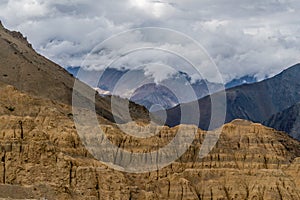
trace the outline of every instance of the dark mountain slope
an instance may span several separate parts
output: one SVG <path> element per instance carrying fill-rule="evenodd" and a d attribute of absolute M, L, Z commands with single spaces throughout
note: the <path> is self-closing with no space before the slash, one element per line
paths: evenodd
<path fill-rule="evenodd" d="M 263 122 L 275 114 L 286 109 L 300 101 L 300 83 L 299 79 L 300 75 L 300 64 L 297 64 L 274 77 L 254 84 L 243 85 L 226 90 L 227 98 L 227 110 L 225 123 L 237 118 L 245 119 L 257 122 Z M 199 126 L 200 128 L 207 129 L 210 121 L 211 113 L 211 101 L 209 95 L 195 102 L 184 104 L 185 108 L 194 109 L 193 105 L 199 104 L 201 112 L 200 115 L 201 116 Z M 180 105 L 166 111 L 168 112 L 168 118 L 166 124 L 173 126 L 180 123 Z M 212 95 L 218 95 L 218 93 Z M 161 113 L 155 113 L 158 115 Z"/>
<path fill-rule="evenodd" d="M 262 124 L 272 127 L 278 130 L 287 132 L 292 137 L 296 139 L 300 140 L 300 103 L 298 103 L 293 106 L 285 110 L 274 115 L 267 120 Z"/>

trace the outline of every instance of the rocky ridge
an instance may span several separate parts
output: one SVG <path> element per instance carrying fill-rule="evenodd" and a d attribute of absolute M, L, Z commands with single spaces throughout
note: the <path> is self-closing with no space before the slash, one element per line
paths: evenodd
<path fill-rule="evenodd" d="M 237 120 L 223 126 L 222 133 L 218 142 L 209 155 L 202 159 L 198 157 L 199 149 L 206 134 L 206 131 L 198 130 L 194 142 L 187 152 L 172 164 L 158 171 L 140 174 L 134 174 L 117 171 L 109 168 L 92 157 L 82 144 L 76 131 L 72 118 L 70 106 L 46 99 L 38 98 L 20 92 L 12 86 L 0 84 L 0 117 L 0 150 L 0 198 L 31 199 L 38 199 L 42 198 L 51 199 L 233 199 L 298 199 L 300 195 L 299 181 L 300 175 L 299 169 L 300 165 L 300 144 L 282 132 L 243 120 Z M 112 123 L 104 119 L 99 118 L 103 129 L 112 142 L 130 151 L 135 152 L 153 151 L 157 148 L 157 144 L 165 145 L 176 133 L 177 127 L 172 128 L 164 127 L 158 135 L 147 140 L 138 140 L 123 133 Z M 187 129 L 196 129 L 192 126 L 180 125 Z M 140 126 L 141 132 L 144 126 Z M 133 124 L 128 124 L 129 128 Z"/>
<path fill-rule="evenodd" d="M 7 30 L 0 24 L 0 69 L 1 67 L 0 76 L 0 81 L 9 85 L 12 85 L 20 91 L 27 93 L 33 96 L 45 98 L 69 105 L 72 105 L 72 98 L 74 83 L 76 79 L 63 68 L 34 51 L 34 50 L 21 33 Z M 96 95 L 96 91 L 80 81 L 77 81 L 78 85 L 84 88 L 85 91 L 91 91 L 91 93 L 95 93 L 95 106 L 96 112 L 111 121 L 115 121 L 111 113 L 110 97 L 102 97 Z M 146 120 L 148 119 L 148 111 L 143 107 L 129 101 L 133 117 Z M 126 121 L 120 116 L 114 116 L 120 118 L 120 121 Z M 90 101 L 88 98 L 86 101 Z"/>

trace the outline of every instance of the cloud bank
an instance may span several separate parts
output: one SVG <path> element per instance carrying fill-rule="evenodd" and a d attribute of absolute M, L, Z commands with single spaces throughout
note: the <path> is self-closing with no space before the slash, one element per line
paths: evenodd
<path fill-rule="evenodd" d="M 229 0 L 225 1 L 221 0 L 188 0 L 184 1 L 178 0 L 169 1 L 163 0 L 156 1 L 144 0 L 123 0 L 111 1 L 71 0 L 54 1 L 38 0 L 0 0 L 0 18 L 5 26 L 11 29 L 22 31 L 37 51 L 63 66 L 77 66 L 81 65 L 87 54 L 100 43 L 113 35 L 133 28 L 148 27 L 160 27 L 173 29 L 189 36 L 201 44 L 217 65 L 226 81 L 249 74 L 255 75 L 260 79 L 274 75 L 287 67 L 300 61 L 300 19 L 296 14 L 300 7 L 300 0 L 259 0 L 245 1 Z M 143 36 L 133 34 L 131 40 L 124 41 L 124 45 L 130 45 L 133 40 L 135 45 L 144 44 Z M 188 51 L 179 45 L 171 46 L 178 51 Z M 168 58 L 153 53 L 153 60 Z M 106 56 L 101 57 L 104 64 L 110 58 Z M 161 42 L 157 47 L 163 47 L 169 44 Z M 163 74 L 163 68 L 154 68 L 158 71 Z M 193 54 L 193 49 L 190 49 L 188 53 Z M 153 39 L 160 35 L 152 35 Z"/>

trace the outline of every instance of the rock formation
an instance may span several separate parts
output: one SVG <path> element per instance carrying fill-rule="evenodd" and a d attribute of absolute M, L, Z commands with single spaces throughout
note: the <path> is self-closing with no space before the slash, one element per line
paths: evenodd
<path fill-rule="evenodd" d="M 112 120 L 108 100 L 99 97 L 97 106 L 107 112 L 98 115 L 99 125 L 111 142 L 117 146 L 130 152 L 151 152 L 168 144 L 181 128 L 186 131 L 195 131 L 195 137 L 189 149 L 173 163 L 159 170 L 140 174 L 122 172 L 110 168 L 93 157 L 84 145 L 78 134 L 74 123 L 70 99 L 73 78 L 58 66 L 38 55 L 26 44 L 21 37 L 12 35 L 6 30 L 0 27 L 0 57 L 1 76 L 0 81 L 0 199 L 91 199 L 217 199 L 300 199 L 300 142 L 293 139 L 283 132 L 279 132 L 256 123 L 242 120 L 236 120 L 221 127 L 222 132 L 219 140 L 210 153 L 203 158 L 199 159 L 199 149 L 208 133 L 190 125 L 181 125 L 173 128 L 165 127 L 151 127 L 160 130 L 157 135 L 147 139 L 140 139 L 124 134 Z M 138 126 L 128 122 L 121 125 L 130 129 L 137 128 L 139 132 L 144 133 L 147 121 L 137 120 Z M 134 107 L 137 119 L 146 115 L 143 108 L 130 104 Z"/>
<path fill-rule="evenodd" d="M 202 159 L 198 158 L 198 151 L 207 132 L 199 130 L 193 143 L 187 152 L 174 163 L 158 171 L 140 174 L 134 174 L 116 171 L 110 168 L 93 158 L 82 144 L 76 131 L 69 105 L 47 99 L 32 97 L 28 94 L 22 93 L 12 86 L 1 84 L 0 89 L 0 118 L 0 161 L 0 198 L 31 199 L 141 199 L 271 199 L 298 199 L 300 195 L 299 181 L 300 175 L 299 169 L 300 143 L 294 140 L 282 132 L 243 120 L 236 120 L 231 123 L 224 125 L 219 141 L 209 155 Z M 102 118 L 100 119 L 103 129 L 112 142 L 132 152 L 139 152 L 156 150 L 159 140 L 161 145 L 165 145 L 176 133 L 178 127 L 170 128 L 164 127 L 158 136 L 145 140 L 138 140 L 130 136 L 125 135 L 112 123 Z M 195 127 L 186 126 L 187 129 Z"/>

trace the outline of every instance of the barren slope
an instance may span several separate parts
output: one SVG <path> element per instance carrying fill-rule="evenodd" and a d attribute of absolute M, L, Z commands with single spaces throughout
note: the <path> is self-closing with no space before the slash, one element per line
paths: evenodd
<path fill-rule="evenodd" d="M 36 53 L 26 39 L 18 32 L 6 30 L 0 23 L 0 81 L 7 84 L 12 85 L 21 91 L 31 94 L 31 95 L 58 101 L 65 104 L 72 105 L 72 95 L 75 78 L 61 67 L 42 56 Z M 96 96 L 95 105 L 97 113 L 100 114 L 109 120 L 114 121 L 111 113 L 110 102 L 110 97 L 102 98 L 95 94 Z M 141 119 L 148 119 L 148 113 L 145 108 L 130 102 L 130 104 L 133 117 Z M 93 90 L 89 87 L 82 83 L 82 87 L 85 87 L 85 90 Z M 122 119 L 122 116 L 114 116 L 118 117 Z"/>

